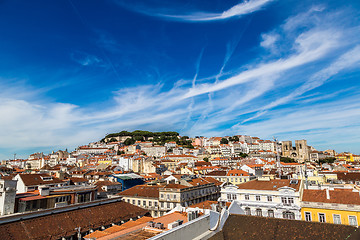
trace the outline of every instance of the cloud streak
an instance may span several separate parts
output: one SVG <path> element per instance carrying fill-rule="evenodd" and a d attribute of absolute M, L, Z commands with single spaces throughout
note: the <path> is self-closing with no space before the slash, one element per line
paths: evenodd
<path fill-rule="evenodd" d="M 217 13 L 213 12 L 201 12 L 201 11 L 182 14 L 173 14 L 157 12 L 152 11 L 148 9 L 142 9 L 138 6 L 132 10 L 148 15 L 163 18 L 170 20 L 178 21 L 193 22 L 203 22 L 220 21 L 233 18 L 238 18 L 252 13 L 261 10 L 268 4 L 275 0 L 245 0 L 222 12 Z M 117 1 L 121 5 L 125 5 L 118 1 Z"/>
<path fill-rule="evenodd" d="M 192 13 L 184 15 L 173 15 L 159 14 L 157 16 L 171 19 L 184 21 L 197 22 L 216 21 L 228 19 L 236 17 L 240 17 L 260 10 L 267 4 L 273 0 L 245 0 L 244 2 L 240 3 L 221 13 L 214 13 L 200 12 Z"/>
<path fill-rule="evenodd" d="M 212 77 L 200 78 L 200 63 L 203 71 L 205 59 L 204 49 L 191 66 L 193 71 L 195 65 L 195 75 L 186 79 L 180 79 L 170 86 L 160 80 L 146 85 L 136 84 L 109 92 L 111 98 L 99 107 L 78 105 L 53 101 L 32 95 L 23 87 L 16 88 L 16 83 L 6 84 L 6 79 L 0 79 L 1 88 L 9 90 L 0 93 L 0 145 L 6 148 L 25 148 L 36 147 L 75 146 L 99 139 L 107 133 L 123 130 L 145 129 L 150 130 L 176 130 L 188 135 L 247 134 L 268 138 L 274 135 L 286 139 L 293 135 L 306 138 L 322 146 L 331 145 L 337 134 L 343 139 L 355 139 L 348 129 L 359 130 L 360 98 L 355 94 L 347 96 L 353 88 L 346 87 L 347 91 L 338 88 L 325 93 L 319 88 L 328 85 L 337 75 L 356 72 L 360 64 L 360 41 L 356 36 L 360 33 L 360 29 L 338 20 L 334 16 L 343 16 L 339 13 L 326 12 L 321 8 L 313 8 L 309 11 L 288 18 L 284 23 L 269 31 L 259 34 L 258 55 L 224 75 L 224 68 L 228 66 L 236 52 L 239 41 L 228 44 L 225 54 L 225 59 Z M 220 15 L 208 16 L 206 21 L 219 20 L 239 16 L 261 9 L 267 1 L 248 1 L 237 5 Z M 82 65 L 89 67 L 100 63 L 84 54 Z"/>

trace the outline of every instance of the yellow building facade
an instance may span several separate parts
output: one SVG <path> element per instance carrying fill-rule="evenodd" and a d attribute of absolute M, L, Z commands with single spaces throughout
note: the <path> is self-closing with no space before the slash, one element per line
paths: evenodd
<path fill-rule="evenodd" d="M 301 204 L 301 214 L 302 220 L 316 222 L 324 222 L 328 223 L 349 225 L 356 226 L 360 226 L 360 196 L 359 191 L 352 188 L 332 189 L 327 188 L 325 189 L 314 189 L 312 190 L 304 189 Z"/>
<path fill-rule="evenodd" d="M 301 210 L 302 220 L 306 221 L 319 222 L 323 222 L 337 224 L 351 225 L 355 226 L 359 226 L 360 213 L 359 211 L 341 210 L 330 209 L 320 208 L 313 208 L 303 207 Z"/>

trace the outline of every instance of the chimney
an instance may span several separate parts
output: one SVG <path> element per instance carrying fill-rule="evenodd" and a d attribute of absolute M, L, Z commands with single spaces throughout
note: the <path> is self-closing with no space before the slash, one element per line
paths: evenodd
<path fill-rule="evenodd" d="M 326 198 L 329 199 L 330 199 L 330 197 L 329 188 L 326 188 Z"/>
<path fill-rule="evenodd" d="M 49 187 L 44 186 L 40 186 L 42 187 L 39 187 L 39 194 L 42 196 L 48 196 L 50 195 L 50 191 Z"/>

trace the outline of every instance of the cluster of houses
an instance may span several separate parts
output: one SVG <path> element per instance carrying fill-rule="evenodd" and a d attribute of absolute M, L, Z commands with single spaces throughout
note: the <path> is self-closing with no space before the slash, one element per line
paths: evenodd
<path fill-rule="evenodd" d="M 86 239 L 110 239 L 109 236 L 125 236 L 131 229 L 139 235 L 154 239 L 173 239 L 175 229 L 183 229 L 182 225 L 196 224 L 196 219 L 203 219 L 211 229 L 214 217 L 218 218 L 217 230 L 207 234 L 205 239 L 213 236 L 224 228 L 226 220 L 231 215 L 237 215 L 260 218 L 289 220 L 312 222 L 358 227 L 360 223 L 360 159 L 358 155 L 347 153 L 337 153 L 333 150 L 319 151 L 308 145 L 306 140 L 297 140 L 294 147 L 291 141 L 279 142 L 241 135 L 230 137 L 197 137 L 192 139 L 192 147 L 179 146 L 174 142 L 167 142 L 162 147 L 147 141 L 124 145 L 126 138 L 94 143 L 79 147 L 73 152 L 59 151 L 46 155 L 42 153 L 34 153 L 27 159 L 3 160 L 0 169 L 0 214 L 5 219 L 3 224 L 10 224 L 12 215 L 26 214 L 31 217 L 40 212 L 44 214 L 50 210 L 65 211 L 73 206 L 93 207 L 92 203 L 112 204 L 117 200 L 142 213 L 138 219 L 132 218 L 118 222 L 91 228 L 87 225 L 79 234 Z M 210 229 L 195 233 L 201 229 L 198 225 L 191 233 L 192 238 L 206 233 Z M 75 232 L 70 235 L 61 238 L 75 239 L 79 236 Z"/>

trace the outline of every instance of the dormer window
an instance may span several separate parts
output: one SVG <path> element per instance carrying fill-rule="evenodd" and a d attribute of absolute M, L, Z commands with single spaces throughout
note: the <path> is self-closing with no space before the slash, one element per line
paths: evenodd
<path fill-rule="evenodd" d="M 40 176 L 43 181 L 50 181 L 54 179 L 50 176 Z"/>

